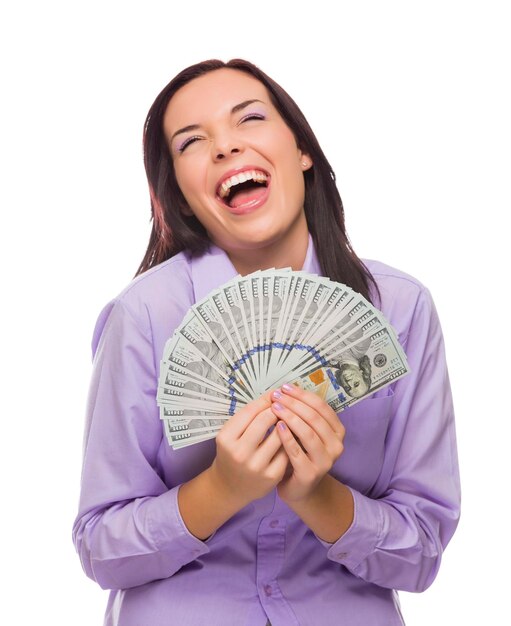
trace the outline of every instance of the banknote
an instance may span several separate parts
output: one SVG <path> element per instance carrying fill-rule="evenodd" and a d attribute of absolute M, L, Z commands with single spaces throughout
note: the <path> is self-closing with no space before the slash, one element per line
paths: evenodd
<path fill-rule="evenodd" d="M 245 405 L 265 392 L 289 381 L 317 394 L 338 413 L 410 372 L 406 356 L 391 325 L 373 304 L 349 287 L 328 278 L 284 268 L 258 271 L 246 276 L 237 276 L 192 306 L 166 343 L 160 364 L 157 400 L 166 438 L 174 450 L 214 438 L 228 420 Z"/>
<path fill-rule="evenodd" d="M 293 383 L 305 389 L 313 391 L 322 397 L 337 413 L 381 388 L 397 380 L 409 372 L 405 356 L 393 332 L 380 326 L 372 334 L 365 336 L 357 342 L 347 345 L 342 350 L 320 367 L 293 380 Z"/>
<path fill-rule="evenodd" d="M 211 337 L 200 342 L 189 336 L 186 328 L 179 329 L 167 343 L 164 352 L 164 360 L 177 365 L 186 370 L 192 378 L 199 377 L 208 379 L 213 383 L 227 388 L 234 397 L 249 400 L 253 397 L 244 384 L 242 378 L 237 370 L 233 371 L 228 362 L 226 361 Z"/>

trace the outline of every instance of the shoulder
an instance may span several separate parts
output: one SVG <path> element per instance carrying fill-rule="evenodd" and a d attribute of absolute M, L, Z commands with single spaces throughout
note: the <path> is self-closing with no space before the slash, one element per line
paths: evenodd
<path fill-rule="evenodd" d="M 148 270 L 131 281 L 120 293 L 115 299 L 137 316 L 141 315 L 145 310 L 157 308 L 165 304 L 166 308 L 172 301 L 192 301 L 193 295 L 193 283 L 191 273 L 191 263 L 186 253 L 180 253 L 170 259 Z"/>
<path fill-rule="evenodd" d="M 363 262 L 369 270 L 375 279 L 379 287 L 391 291 L 404 289 L 408 293 L 417 294 L 427 288 L 416 278 L 401 270 L 376 260 L 368 260 L 364 259 Z"/>
<path fill-rule="evenodd" d="M 119 316 L 129 317 L 134 326 L 138 328 L 139 332 L 154 341 L 160 343 L 163 337 L 168 338 L 176 326 L 180 323 L 186 312 L 194 301 L 194 293 L 190 259 L 185 253 L 180 253 L 170 259 L 148 270 L 135 278 L 116 296 L 106 304 L 100 313 L 95 327 L 92 345 L 94 351 L 98 341 L 110 319 L 112 323 Z"/>
<path fill-rule="evenodd" d="M 391 323 L 397 332 L 401 340 L 405 341 L 415 320 L 418 316 L 418 312 L 427 317 L 435 314 L 434 305 L 428 288 L 418 279 L 403 271 L 376 260 L 363 260 L 364 263 L 369 270 L 376 282 L 380 291 L 381 301 L 378 306 L 384 315 Z"/>

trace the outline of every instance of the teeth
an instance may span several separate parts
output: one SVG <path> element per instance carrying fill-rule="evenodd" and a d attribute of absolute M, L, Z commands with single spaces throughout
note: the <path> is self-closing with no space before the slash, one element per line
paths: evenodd
<path fill-rule="evenodd" d="M 248 180 L 253 180 L 257 182 L 267 181 L 267 176 L 263 172 L 256 170 L 251 170 L 249 171 L 245 171 L 237 175 L 231 177 L 223 181 L 219 189 L 219 194 L 221 198 L 225 198 L 229 193 L 230 188 L 235 185 L 245 182 Z"/>

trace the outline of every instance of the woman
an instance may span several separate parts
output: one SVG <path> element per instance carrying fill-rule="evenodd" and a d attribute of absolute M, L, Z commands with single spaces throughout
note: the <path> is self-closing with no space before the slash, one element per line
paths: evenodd
<path fill-rule="evenodd" d="M 332 172 L 308 124 L 294 102 L 277 84 L 248 62 L 205 62 L 184 70 L 161 92 L 149 112 L 144 134 L 145 162 L 151 192 L 154 221 L 149 246 L 136 279 L 101 312 L 93 337 L 94 369 L 89 401 L 80 510 L 74 528 L 74 539 L 86 573 L 111 593 L 104 623 L 124 626 L 197 625 L 291 625 L 402 625 L 395 589 L 422 591 L 434 580 L 444 548 L 455 530 L 459 512 L 459 489 L 453 415 L 440 326 L 427 289 L 411 277 L 377 262 L 362 263 L 351 249 L 345 233 L 342 207 Z M 173 452 L 165 440 L 156 403 L 159 361 L 166 341 L 192 304 L 232 277 L 266 267 L 286 267 L 328 276 L 346 284 L 376 302 L 395 329 L 406 352 L 413 373 L 337 415 L 322 398 L 290 385 L 268 393 L 237 412 L 214 439 Z"/>

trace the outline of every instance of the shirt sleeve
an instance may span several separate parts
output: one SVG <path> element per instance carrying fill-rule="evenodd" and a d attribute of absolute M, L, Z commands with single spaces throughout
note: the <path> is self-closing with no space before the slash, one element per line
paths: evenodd
<path fill-rule="evenodd" d="M 88 399 L 80 505 L 73 529 L 73 539 L 86 574 L 104 588 L 113 589 L 128 588 L 171 576 L 187 563 L 208 552 L 209 547 L 188 531 L 180 515 L 177 500 L 179 484 L 169 490 L 158 473 L 156 456 L 163 435 L 155 398 L 157 379 L 152 341 L 122 301 L 116 301 L 105 308 L 98 319 L 93 342 L 94 357 L 93 372 Z"/>
<path fill-rule="evenodd" d="M 455 531 L 459 518 L 460 490 L 453 408 L 442 334 L 436 311 L 428 291 L 422 290 L 418 299 L 407 339 L 404 346 L 412 373 L 395 383 L 392 423 L 387 439 L 384 469 L 390 475 L 381 493 L 370 497 L 352 489 L 355 507 L 354 521 L 346 533 L 336 542 L 331 544 L 321 541 L 328 550 L 327 557 L 343 566 L 360 578 L 380 586 L 408 591 L 422 591 L 432 583 L 438 570 L 443 550 Z"/>

